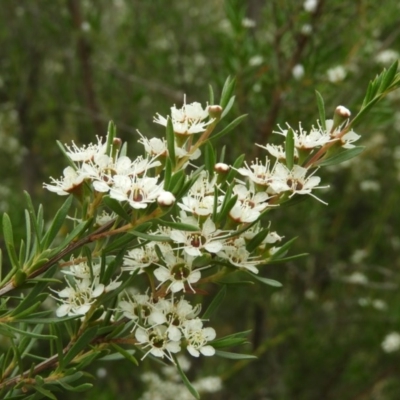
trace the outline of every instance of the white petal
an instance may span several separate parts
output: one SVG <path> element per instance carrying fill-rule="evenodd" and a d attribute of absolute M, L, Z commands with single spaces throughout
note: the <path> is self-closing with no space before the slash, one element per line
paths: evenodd
<path fill-rule="evenodd" d="M 208 345 L 206 346 L 202 346 L 204 347 L 200 348 L 200 352 L 205 356 L 213 356 L 215 354 L 215 350 L 212 346 Z"/>

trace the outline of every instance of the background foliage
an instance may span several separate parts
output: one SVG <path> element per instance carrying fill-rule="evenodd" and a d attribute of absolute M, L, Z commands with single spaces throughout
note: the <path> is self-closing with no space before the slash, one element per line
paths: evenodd
<path fill-rule="evenodd" d="M 45 203 L 47 215 L 57 208 L 55 197 L 42 191 L 42 182 L 61 174 L 60 153 L 54 141 L 86 143 L 105 133 L 109 118 L 116 122 L 119 136 L 134 143 L 138 138 L 136 129 L 153 137 L 158 132 L 151 120 L 156 111 L 166 115 L 171 104 L 181 105 L 184 93 L 189 101 L 207 101 L 209 82 L 218 93 L 228 74 L 237 77 L 235 116 L 245 113 L 249 116 L 229 139 L 230 162 L 239 154 L 258 155 L 253 143 L 275 142 L 272 132 L 277 124 L 302 122 L 305 129 L 316 123 L 317 113 L 314 89 L 324 96 L 328 115 L 341 103 L 355 113 L 359 108 L 369 80 L 399 56 L 394 51 L 400 49 L 399 6 L 396 0 L 385 1 L 385 6 L 373 0 L 319 2 L 312 12 L 306 9 L 313 3 L 290 0 L 164 1 L 116 0 L 112 1 L 46 0 L 40 2 L 2 2 L 0 6 L 0 181 L 0 208 L 17 221 L 23 207 L 22 190 L 28 190 L 36 201 Z M 299 236 L 293 251 L 311 253 L 308 257 L 294 262 L 270 267 L 267 275 L 284 283 L 282 290 L 261 286 L 231 290 L 219 312 L 218 336 L 251 328 L 251 350 L 260 356 L 256 362 L 209 359 L 193 364 L 190 374 L 222 375 L 225 390 L 207 398 L 224 399 L 296 399 L 303 400 L 336 399 L 397 399 L 400 393 L 399 372 L 399 353 L 385 353 L 380 345 L 388 333 L 400 330 L 399 266 L 400 262 L 399 202 L 400 156 L 400 97 L 395 93 L 376 107 L 365 122 L 355 130 L 363 136 L 359 143 L 368 147 L 363 154 L 326 177 L 332 185 L 323 195 L 329 207 L 310 199 L 294 208 L 278 210 L 274 224 L 285 237 Z M 84 396 L 88 399 L 139 398 L 144 385 L 133 366 L 119 362 L 99 366 L 90 372 L 103 378 Z"/>

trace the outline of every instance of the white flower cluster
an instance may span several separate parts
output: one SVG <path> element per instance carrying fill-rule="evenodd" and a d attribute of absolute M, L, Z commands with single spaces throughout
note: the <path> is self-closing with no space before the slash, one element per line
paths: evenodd
<path fill-rule="evenodd" d="M 183 298 L 178 300 L 173 297 L 169 298 L 160 298 L 155 300 L 146 294 L 137 294 L 119 302 L 119 308 L 125 317 L 135 322 L 134 332 L 136 340 L 146 353 L 143 358 L 150 354 L 156 357 L 162 358 L 166 357 L 173 363 L 172 353 L 178 353 L 181 349 L 181 345 L 185 346 L 187 350 L 192 356 L 197 357 L 201 354 L 207 356 L 211 356 L 215 354 L 215 349 L 207 343 L 216 338 L 216 333 L 214 329 L 210 327 L 203 328 L 203 321 L 197 317 L 200 311 L 200 306 L 193 307 L 188 301 Z"/>
<path fill-rule="evenodd" d="M 172 366 L 166 366 L 162 368 L 163 377 L 161 377 L 157 374 L 152 372 L 147 372 L 141 376 L 142 381 L 146 384 L 146 392 L 141 396 L 139 400 L 175 400 L 179 397 L 179 400 L 192 400 L 193 396 L 182 383 L 181 378 L 176 369 Z M 220 378 L 216 376 L 203 377 L 192 382 L 192 386 L 201 394 L 217 392 L 222 389 L 222 382 Z M 190 367 L 189 361 L 183 356 L 178 356 L 178 362 L 184 372 L 188 371 Z"/>
<path fill-rule="evenodd" d="M 202 169 L 191 164 L 192 173 L 181 174 L 188 164 L 201 155 L 199 147 L 211 132 L 222 111 L 221 106 L 210 106 L 205 109 L 198 103 L 185 104 L 181 109 L 172 106 L 170 117 L 155 116 L 154 122 L 174 130 L 173 144 L 168 130 L 168 140 L 141 136 L 139 142 L 144 146 L 145 154 L 131 161 L 118 138 L 110 136 L 105 143 L 99 137 L 96 143 L 80 148 L 74 143 L 64 149 L 72 165 L 64 170 L 64 177 L 59 180 L 51 178 L 52 183 L 43 185 L 47 189 L 60 195 L 72 194 L 91 201 L 90 208 L 97 208 L 93 214 L 100 227 L 115 216 L 117 233 L 124 233 L 135 227 L 135 217 L 151 222 L 147 231 L 135 241 L 134 247 L 126 252 L 122 261 L 122 272 L 149 277 L 151 293 L 128 296 L 119 303 L 118 309 L 124 317 L 134 321 L 133 334 L 137 344 L 147 354 L 173 361 L 173 355 L 185 347 L 193 357 L 214 355 L 215 350 L 209 343 L 217 336 L 213 328 L 203 326 L 203 320 L 198 317 L 201 306 L 193 306 L 182 297 L 178 299 L 175 294 L 202 293 L 196 288 L 203 283 L 211 281 L 210 276 L 221 271 L 238 269 L 258 275 L 260 266 L 267 263 L 280 248 L 276 246 L 283 238 L 261 225 L 259 220 L 264 213 L 295 195 L 309 195 L 315 197 L 313 191 L 327 186 L 320 186 L 321 179 L 313 174 L 318 170 L 304 163 L 305 157 L 311 156 L 324 146 L 334 144 L 350 149 L 359 136 L 352 131 L 342 134 L 340 125 L 333 129 L 333 121 L 326 121 L 326 130 L 319 126 L 307 133 L 300 125 L 298 130 L 279 128 L 277 133 L 287 138 L 289 130 L 294 132 L 294 159 L 288 163 L 284 146 L 269 145 L 261 146 L 271 155 L 263 162 L 258 159 L 241 167 L 232 167 L 222 162 L 209 165 Z M 68 287 L 57 293 L 61 304 L 57 310 L 57 316 L 86 315 L 102 294 L 120 286 L 121 282 L 114 280 L 106 286 L 100 282 L 100 265 L 73 261 L 67 275 Z M 133 207 L 132 219 L 122 229 L 118 223 L 118 217 L 101 201 L 104 194 L 121 203 L 123 211 Z M 350 112 L 342 107 L 335 112 L 343 119 L 348 118 Z M 167 161 L 172 144 L 175 148 L 175 160 Z M 156 202 L 158 207 L 147 208 L 150 204 Z M 202 134 L 198 140 L 194 134 Z M 241 179 L 233 178 L 238 173 Z M 172 211 L 171 217 L 165 215 Z"/>
<path fill-rule="evenodd" d="M 122 282 L 114 280 L 106 286 L 100 282 L 99 276 L 101 267 L 99 263 L 89 266 L 87 262 L 81 262 L 75 263 L 73 257 L 71 260 L 72 264 L 68 270 L 61 271 L 66 275 L 67 287 L 60 291 L 56 292 L 58 296 L 57 300 L 61 301 L 62 304 L 56 309 L 56 315 L 59 317 L 79 315 L 84 315 L 89 311 L 91 307 L 102 294 L 109 292 L 119 287 Z"/>

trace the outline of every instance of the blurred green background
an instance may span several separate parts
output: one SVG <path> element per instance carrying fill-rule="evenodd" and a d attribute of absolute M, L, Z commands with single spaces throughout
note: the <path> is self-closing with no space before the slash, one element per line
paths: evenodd
<path fill-rule="evenodd" d="M 49 218 L 63 200 L 42 190 L 42 184 L 50 176 L 59 177 L 65 164 L 54 141 L 86 143 L 105 133 L 109 119 L 115 120 L 119 136 L 130 143 L 131 156 L 136 152 L 137 129 L 146 136 L 162 135 L 162 130 L 151 122 L 156 111 L 165 116 L 173 104 L 181 105 L 185 93 L 188 101 L 207 102 L 209 83 L 218 94 L 227 75 L 235 76 L 237 101 L 229 120 L 246 112 L 249 117 L 221 145 L 227 144 L 229 162 L 245 152 L 248 160 L 266 154 L 253 143 L 264 144 L 278 140 L 272 133 L 277 124 L 297 126 L 300 120 L 305 130 L 316 124 L 317 112 L 314 89 L 324 96 L 328 117 L 340 103 L 356 113 L 362 101 L 369 80 L 400 56 L 400 3 L 396 0 L 319 1 L 275 0 L 179 0 L 59 0 L 19 1 L 3 0 L 0 4 L 0 210 L 10 213 L 22 233 L 23 189 L 30 192 L 36 204 L 44 203 Z M 210 324 L 216 328 L 218 336 L 251 329 L 248 348 L 234 349 L 243 352 L 257 352 L 258 360 L 247 363 L 214 358 L 193 359 L 189 376 L 194 379 L 217 375 L 223 378 L 224 389 L 214 394 L 205 394 L 206 399 L 315 400 L 396 400 L 400 398 L 400 353 L 392 334 L 392 346 L 381 346 L 387 334 L 400 331 L 400 206 L 400 93 L 394 93 L 375 107 L 357 130 L 366 149 L 360 157 L 323 173 L 324 181 L 331 186 L 321 196 L 330 206 L 322 205 L 312 198 L 291 208 L 281 208 L 271 213 L 272 228 L 287 239 L 298 236 L 293 252 L 308 252 L 310 256 L 282 265 L 269 266 L 262 274 L 283 282 L 283 289 L 261 286 L 231 288 L 217 316 Z M 139 399 L 147 389 L 139 376 L 142 370 L 157 370 L 159 366 L 146 360 L 141 370 L 124 362 L 98 364 L 89 371 L 99 378 L 93 389 L 80 397 L 91 400 Z"/>

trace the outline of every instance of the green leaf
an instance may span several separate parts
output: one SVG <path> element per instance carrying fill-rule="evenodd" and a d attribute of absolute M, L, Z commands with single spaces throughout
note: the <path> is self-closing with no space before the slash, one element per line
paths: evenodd
<path fill-rule="evenodd" d="M 394 79 L 396 75 L 398 67 L 398 61 L 395 61 L 384 74 L 378 92 L 383 92 L 390 86 Z"/>
<path fill-rule="evenodd" d="M 160 225 L 169 227 L 173 229 L 179 230 L 186 231 L 198 232 L 200 229 L 198 226 L 190 225 L 189 224 L 173 222 L 169 221 L 165 221 L 160 219 L 155 219 L 157 220 L 153 221 Z"/>
<path fill-rule="evenodd" d="M 226 127 L 216 134 L 211 136 L 210 140 L 214 140 L 222 137 L 228 133 L 241 123 L 241 122 L 249 115 L 245 114 L 238 117 L 228 124 Z M 224 161 L 219 161 L 222 162 Z"/>
<path fill-rule="evenodd" d="M 3 232 L 6 246 L 10 261 L 12 265 L 15 269 L 19 269 L 21 267 L 20 266 L 15 248 L 14 243 L 13 231 L 11 221 L 7 213 L 3 213 Z"/>
<path fill-rule="evenodd" d="M 189 391 L 195 398 L 195 399 L 200 400 L 200 396 L 196 389 L 194 387 L 190 382 L 186 376 L 179 363 L 176 357 L 174 355 L 173 357 L 177 367 L 177 369 L 181 377 L 183 382 Z"/>
<path fill-rule="evenodd" d="M 130 361 L 135 365 L 138 366 L 139 364 L 135 357 L 133 357 L 132 352 L 132 350 L 126 350 L 114 343 L 111 343 L 111 346 L 119 353 L 125 358 Z"/>
<path fill-rule="evenodd" d="M 64 223 L 65 220 L 73 200 L 73 196 L 68 196 L 65 202 L 57 212 L 53 220 L 49 229 L 44 236 L 43 241 L 42 248 L 49 248 L 54 239 Z"/>
<path fill-rule="evenodd" d="M 296 236 L 288 241 L 275 252 L 270 259 L 271 261 L 278 260 L 284 255 L 285 255 L 290 247 L 294 242 L 297 238 Z"/>
<path fill-rule="evenodd" d="M 171 239 L 167 236 L 160 236 L 150 235 L 140 232 L 138 232 L 134 230 L 129 230 L 127 233 L 138 237 L 146 240 L 153 241 L 161 241 L 159 242 L 171 241 Z"/>
<path fill-rule="evenodd" d="M 103 250 L 104 253 L 109 253 L 127 246 L 133 241 L 137 239 L 128 234 L 124 234 L 119 237 L 115 239 L 113 239 L 111 243 L 106 246 Z"/>
<path fill-rule="evenodd" d="M 317 163 L 315 163 L 319 166 L 326 166 L 335 165 L 351 159 L 355 157 L 364 151 L 365 147 L 361 146 L 359 146 L 343 151 Z"/>
<path fill-rule="evenodd" d="M 15 332 L 23 336 L 25 336 L 40 339 L 55 339 L 56 337 L 57 336 L 50 335 L 40 334 L 30 331 L 22 329 L 19 329 L 11 325 L 7 325 L 7 327 L 10 331 Z"/>
<path fill-rule="evenodd" d="M 171 160 L 168 158 L 166 158 L 164 172 L 164 190 L 168 191 L 168 189 L 170 186 L 171 179 L 172 175 L 172 167 Z"/>
<path fill-rule="evenodd" d="M 277 287 L 282 287 L 282 284 L 279 282 L 275 280 L 267 278 L 262 277 L 252 273 L 248 272 L 253 278 L 267 285 Z"/>
<path fill-rule="evenodd" d="M 235 79 L 233 79 L 228 76 L 228 77 L 225 82 L 222 90 L 220 102 L 220 105 L 224 110 L 231 98 L 234 90 L 235 84 Z"/>
<path fill-rule="evenodd" d="M 226 181 L 228 182 L 232 182 L 232 181 L 235 177 L 237 174 L 237 169 L 241 167 L 245 158 L 245 154 L 242 154 L 236 159 L 227 176 Z"/>
<path fill-rule="evenodd" d="M 259 245 L 261 245 L 264 239 L 268 236 L 269 230 L 270 229 L 266 229 L 259 232 L 250 240 L 246 246 L 247 252 L 248 250 L 251 254 Z"/>
<path fill-rule="evenodd" d="M 226 293 L 226 285 L 223 285 L 208 307 L 206 311 L 203 314 L 202 318 L 205 319 L 209 319 L 219 307 L 223 301 L 225 297 Z"/>
<path fill-rule="evenodd" d="M 287 132 L 285 144 L 286 161 L 286 165 L 289 170 L 292 170 L 294 162 L 294 151 L 295 145 L 294 134 L 293 129 L 290 128 Z"/>
<path fill-rule="evenodd" d="M 214 105 L 214 93 L 213 89 L 211 85 L 208 86 L 209 92 L 209 103 L 210 105 Z"/>
<path fill-rule="evenodd" d="M 176 164 L 175 149 L 175 135 L 172 120 L 168 115 L 167 119 L 166 134 L 168 153 L 169 159 L 173 168 L 174 168 Z"/>
<path fill-rule="evenodd" d="M 232 107 L 235 101 L 235 96 L 231 96 L 227 104 L 226 105 L 223 109 L 223 111 L 221 115 L 221 119 L 222 119 L 228 114 Z"/>
<path fill-rule="evenodd" d="M 113 142 L 116 136 L 116 127 L 113 121 L 109 121 L 107 133 L 106 153 L 107 155 L 111 156 L 111 151 L 113 146 Z"/>
<path fill-rule="evenodd" d="M 216 350 L 215 355 L 224 358 L 236 360 L 247 359 L 257 359 L 257 357 L 253 355 L 246 354 L 242 354 L 229 352 L 218 350 Z"/>
<path fill-rule="evenodd" d="M 88 221 L 83 221 L 77 224 L 73 229 L 64 239 L 61 243 L 54 251 L 56 253 L 63 249 L 75 239 L 82 233 L 91 225 L 93 221 L 91 220 L 86 220 Z"/>
<path fill-rule="evenodd" d="M 48 390 L 40 386 L 36 385 L 34 385 L 33 388 L 40 393 L 46 397 L 51 399 L 53 400 L 57 400 L 57 398 Z"/>
<path fill-rule="evenodd" d="M 216 162 L 216 157 L 215 150 L 212 144 L 208 141 L 207 141 L 204 147 L 204 161 L 206 169 L 209 173 L 211 177 L 214 173 L 214 169 Z"/>
<path fill-rule="evenodd" d="M 74 387 L 65 382 L 61 380 L 58 380 L 53 383 L 57 383 L 65 389 L 65 390 L 73 392 L 82 392 L 87 390 L 93 387 L 93 385 L 89 383 L 85 383 Z"/>
<path fill-rule="evenodd" d="M 276 260 L 276 259 L 271 263 L 275 264 L 278 264 L 293 260 L 304 257 L 309 255 L 309 253 L 302 253 L 300 254 L 299 254 L 287 257 L 280 258 Z M 268 261 L 267 264 L 270 264 Z"/>
<path fill-rule="evenodd" d="M 315 91 L 315 92 L 317 103 L 319 113 L 319 117 L 321 126 L 324 131 L 326 130 L 326 116 L 324 102 L 322 95 L 317 91 Z"/>
<path fill-rule="evenodd" d="M 83 350 L 88 346 L 90 345 L 90 343 L 96 336 L 98 328 L 99 327 L 95 326 L 84 331 L 82 335 L 78 337 L 76 341 L 68 352 L 68 353 L 65 354 L 64 359 L 64 365 L 66 366 Z"/>
<path fill-rule="evenodd" d="M 116 214 L 125 220 L 128 221 L 130 220 L 130 217 L 126 210 L 121 206 L 121 202 L 111 198 L 107 195 L 108 196 L 104 196 L 102 200 L 103 200 L 104 204 L 108 207 Z"/>

